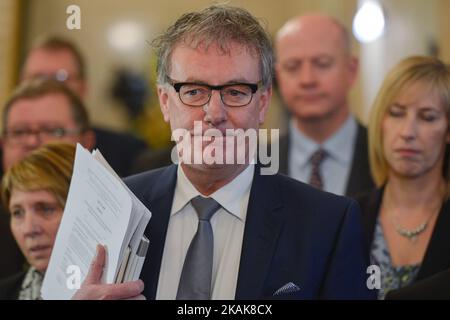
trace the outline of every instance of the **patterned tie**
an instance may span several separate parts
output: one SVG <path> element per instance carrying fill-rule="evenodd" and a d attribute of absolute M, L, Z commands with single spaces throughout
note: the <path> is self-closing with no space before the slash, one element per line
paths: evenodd
<path fill-rule="evenodd" d="M 320 171 L 320 168 L 323 161 L 326 157 L 326 151 L 320 148 L 314 152 L 310 159 L 311 167 L 311 173 L 309 181 L 309 184 L 312 186 L 322 190 L 324 185 Z"/>
<path fill-rule="evenodd" d="M 192 240 L 186 255 L 180 279 L 177 295 L 177 300 L 206 300 L 211 298 L 211 284 L 213 260 L 214 241 L 212 228 L 210 222 L 211 216 L 221 207 L 213 198 L 206 198 L 198 196 L 190 201 L 195 210 L 199 219 L 197 232 Z"/>

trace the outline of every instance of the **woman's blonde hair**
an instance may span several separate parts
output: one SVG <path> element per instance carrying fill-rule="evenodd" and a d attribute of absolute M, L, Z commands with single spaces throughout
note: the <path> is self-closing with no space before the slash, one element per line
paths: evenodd
<path fill-rule="evenodd" d="M 1 197 L 4 206 L 8 209 L 11 196 L 13 190 L 30 191 L 46 190 L 55 196 L 60 206 L 64 208 L 68 192 L 72 175 L 76 146 L 66 143 L 59 142 L 46 144 L 33 151 L 20 161 L 8 169 L 3 177 L 1 185 Z"/>
<path fill-rule="evenodd" d="M 447 122 L 450 123 L 450 68 L 437 58 L 422 56 L 413 56 L 403 60 L 398 64 L 389 72 L 384 81 L 372 107 L 368 126 L 369 136 L 369 157 L 371 173 L 375 183 L 379 187 L 383 185 L 387 182 L 389 167 L 383 150 L 382 121 L 389 107 L 403 90 L 407 87 L 417 82 L 425 84 L 432 90 L 437 93 L 445 110 L 447 117 Z M 449 147 L 446 146 L 443 173 L 446 183 L 446 190 L 447 198 L 450 194 L 450 181 L 448 157 Z"/>

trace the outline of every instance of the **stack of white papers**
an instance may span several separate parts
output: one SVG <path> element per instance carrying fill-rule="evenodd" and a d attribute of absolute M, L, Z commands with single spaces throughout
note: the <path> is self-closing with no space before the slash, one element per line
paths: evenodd
<path fill-rule="evenodd" d="M 77 146 L 73 173 L 65 208 L 41 291 L 42 299 L 71 299 L 86 276 L 96 252 L 97 244 L 105 245 L 107 252 L 102 282 L 107 283 L 117 283 L 138 280 L 149 243 L 144 234 L 145 229 L 151 217 L 151 213 L 128 188 L 109 165 L 97 149 L 91 153 L 79 144 Z"/>

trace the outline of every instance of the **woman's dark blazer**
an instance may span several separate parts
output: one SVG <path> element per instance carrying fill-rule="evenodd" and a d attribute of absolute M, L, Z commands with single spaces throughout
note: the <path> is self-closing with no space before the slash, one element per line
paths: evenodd
<path fill-rule="evenodd" d="M 389 292 L 386 297 L 388 299 L 450 299 L 450 199 L 443 203 L 421 265 L 418 275 L 414 282 L 410 286 Z M 383 193 L 383 188 L 379 189 L 374 189 L 370 192 L 357 198 L 362 210 L 363 216 L 363 224 L 367 247 L 370 253 L 371 243 L 372 245 L 376 223 L 379 214 Z"/>
<path fill-rule="evenodd" d="M 21 286 L 26 274 L 26 271 L 23 271 L 8 277 L 0 280 L 0 300 L 16 300 L 18 299 Z"/>

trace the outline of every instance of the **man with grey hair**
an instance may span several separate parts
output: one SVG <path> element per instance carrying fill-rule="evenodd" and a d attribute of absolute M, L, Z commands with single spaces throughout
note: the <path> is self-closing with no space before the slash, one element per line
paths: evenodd
<path fill-rule="evenodd" d="M 280 139 L 280 171 L 298 180 L 309 183 L 316 187 L 335 194 L 352 196 L 369 189 L 373 186 L 368 163 L 367 138 L 367 130 L 349 113 L 348 94 L 357 76 L 358 62 L 351 52 L 350 36 L 345 27 L 333 17 L 320 14 L 308 14 L 289 20 L 279 31 L 276 38 L 276 73 L 281 96 L 287 108 L 292 115 L 288 135 Z"/>
<path fill-rule="evenodd" d="M 270 298 L 293 299 L 363 299 L 373 297 L 365 284 L 368 256 L 364 251 L 359 209 L 354 201 L 322 192 L 282 175 L 262 175 L 260 165 L 251 164 L 248 156 L 245 163 L 193 163 L 185 162 L 127 178 L 125 182 L 150 210 L 153 215 L 146 231 L 151 243 L 141 275 L 141 280 L 118 285 L 105 285 L 100 283 L 105 256 L 105 248 L 100 245 L 86 279 L 74 298 L 83 299 L 112 298 L 183 299 L 257 299 Z M 257 130 L 264 120 L 272 92 L 272 50 L 268 35 L 255 18 L 244 9 L 220 5 L 215 5 L 200 11 L 185 14 L 161 36 L 154 41 L 158 57 L 158 92 L 161 111 L 173 130 L 184 129 L 188 136 L 206 137 L 211 127 L 224 135 L 227 129 Z M 203 139 L 203 146 L 208 147 L 216 140 Z M 200 123 L 202 129 L 200 133 L 194 131 L 195 122 Z"/>

